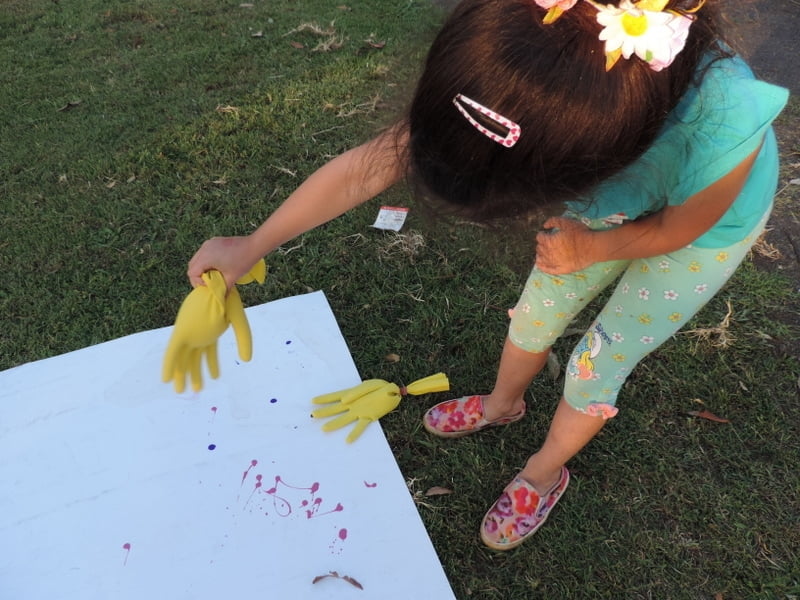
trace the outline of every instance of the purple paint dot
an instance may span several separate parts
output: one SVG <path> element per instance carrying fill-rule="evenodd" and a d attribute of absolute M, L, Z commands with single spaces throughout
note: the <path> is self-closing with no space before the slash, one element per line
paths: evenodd
<path fill-rule="evenodd" d="M 291 340 L 287 340 L 285 343 L 286 345 L 290 345 L 292 342 Z"/>
<path fill-rule="evenodd" d="M 216 445 L 214 444 L 209 444 L 208 446 L 208 450 L 211 451 L 215 450 L 216 449 Z"/>
<path fill-rule="evenodd" d="M 277 398 L 272 398 L 271 400 L 270 398 L 270 403 L 274 404 L 278 402 Z"/>

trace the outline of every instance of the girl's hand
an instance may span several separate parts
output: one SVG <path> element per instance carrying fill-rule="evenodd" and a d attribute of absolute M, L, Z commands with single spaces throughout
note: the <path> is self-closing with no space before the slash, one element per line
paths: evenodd
<path fill-rule="evenodd" d="M 216 237 L 205 241 L 189 262 L 187 274 L 193 287 L 205 284 L 200 277 L 203 273 L 213 269 L 222 273 L 229 290 L 237 280 L 249 271 L 261 256 L 253 256 L 248 237 Z"/>
<path fill-rule="evenodd" d="M 543 225 L 544 230 L 539 232 L 536 237 L 537 245 L 535 266 L 545 273 L 556 275 L 571 273 L 584 269 L 597 261 L 593 252 L 594 232 L 579 221 L 562 217 L 551 217 Z"/>

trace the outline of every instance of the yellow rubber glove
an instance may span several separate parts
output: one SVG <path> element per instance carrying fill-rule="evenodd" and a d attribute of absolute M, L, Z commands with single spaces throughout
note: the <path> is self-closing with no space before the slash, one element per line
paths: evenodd
<path fill-rule="evenodd" d="M 226 300 L 226 316 L 234 331 L 237 343 L 239 357 L 246 362 L 250 361 L 252 357 L 252 336 L 240 295 L 235 285 L 228 293 Z M 262 285 L 265 280 L 267 271 L 265 262 L 262 258 L 251 270 L 235 282 L 240 285 L 255 281 Z"/>
<path fill-rule="evenodd" d="M 346 439 L 346 443 L 352 443 L 360 436 L 369 424 L 395 409 L 399 404 L 403 395 L 408 394 L 416 395 L 449 390 L 449 381 L 443 372 L 414 382 L 403 388 L 383 380 L 375 379 L 367 380 L 354 387 L 318 396 L 312 399 L 312 403 L 329 405 L 311 412 L 313 418 L 322 418 L 340 415 L 324 424 L 322 428 L 325 432 L 336 430 L 358 421 Z"/>
<path fill-rule="evenodd" d="M 219 376 L 219 365 L 217 355 L 217 340 L 231 324 L 234 328 L 240 359 L 248 362 L 252 356 L 252 336 L 239 293 L 234 285 L 226 297 L 226 284 L 220 271 L 212 270 L 201 275 L 206 285 L 196 287 L 186 298 L 180 307 L 162 365 L 162 382 L 172 381 L 176 392 L 183 393 L 188 375 L 193 391 L 202 390 L 202 359 L 205 355 L 209 374 L 213 380 Z M 264 282 L 266 272 L 266 266 L 263 259 L 236 283 L 246 283 L 252 281 Z"/>

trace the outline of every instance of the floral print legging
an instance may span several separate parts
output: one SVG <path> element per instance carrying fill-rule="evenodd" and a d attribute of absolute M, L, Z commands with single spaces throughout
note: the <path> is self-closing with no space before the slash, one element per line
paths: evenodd
<path fill-rule="evenodd" d="M 528 352 L 541 352 L 552 346 L 577 314 L 596 296 L 619 277 L 615 291 L 573 351 L 566 368 L 565 399 L 571 406 L 584 413 L 609 418 L 618 414 L 615 405 L 618 392 L 636 364 L 671 337 L 719 291 L 732 275 L 764 228 L 769 214 L 768 210 L 763 219 L 744 240 L 724 248 L 701 248 L 688 246 L 671 253 L 652 258 L 596 263 L 584 270 L 564 275 L 550 275 L 534 268 L 511 315 L 509 338 L 513 344 Z"/>

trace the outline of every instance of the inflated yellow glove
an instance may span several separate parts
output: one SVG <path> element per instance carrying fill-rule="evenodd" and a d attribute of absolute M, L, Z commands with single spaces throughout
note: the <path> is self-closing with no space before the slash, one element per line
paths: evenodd
<path fill-rule="evenodd" d="M 237 343 L 238 353 L 241 359 L 246 362 L 252 359 L 252 339 L 250 327 L 246 317 L 241 299 L 236 286 L 233 286 L 226 297 L 226 316 L 234 331 Z M 265 262 L 262 258 L 251 270 L 235 282 L 240 285 L 253 282 L 264 283 L 267 271 Z"/>
<path fill-rule="evenodd" d="M 375 379 L 367 380 L 354 387 L 318 396 L 312 399 L 312 403 L 329 405 L 312 412 L 312 417 L 319 418 L 341 415 L 323 424 L 322 431 L 332 431 L 358 421 L 346 439 L 346 443 L 352 443 L 360 436 L 369 424 L 395 409 L 399 404 L 403 395 L 409 394 L 416 395 L 449 390 L 449 381 L 444 373 L 439 373 L 414 382 L 403 388 L 383 380 Z"/>
<path fill-rule="evenodd" d="M 193 391 L 202 390 L 202 360 L 205 355 L 209 375 L 215 380 L 219 375 L 219 365 L 217 355 L 217 340 L 231 324 L 234 328 L 240 359 L 248 362 L 252 356 L 252 339 L 241 298 L 234 285 L 226 296 L 226 284 L 220 271 L 212 270 L 201 275 L 206 285 L 197 287 L 190 292 L 180 307 L 162 365 L 162 382 L 172 381 L 176 392 L 183 393 L 188 375 Z M 266 266 L 263 259 L 236 283 L 263 282 L 266 274 Z"/>

